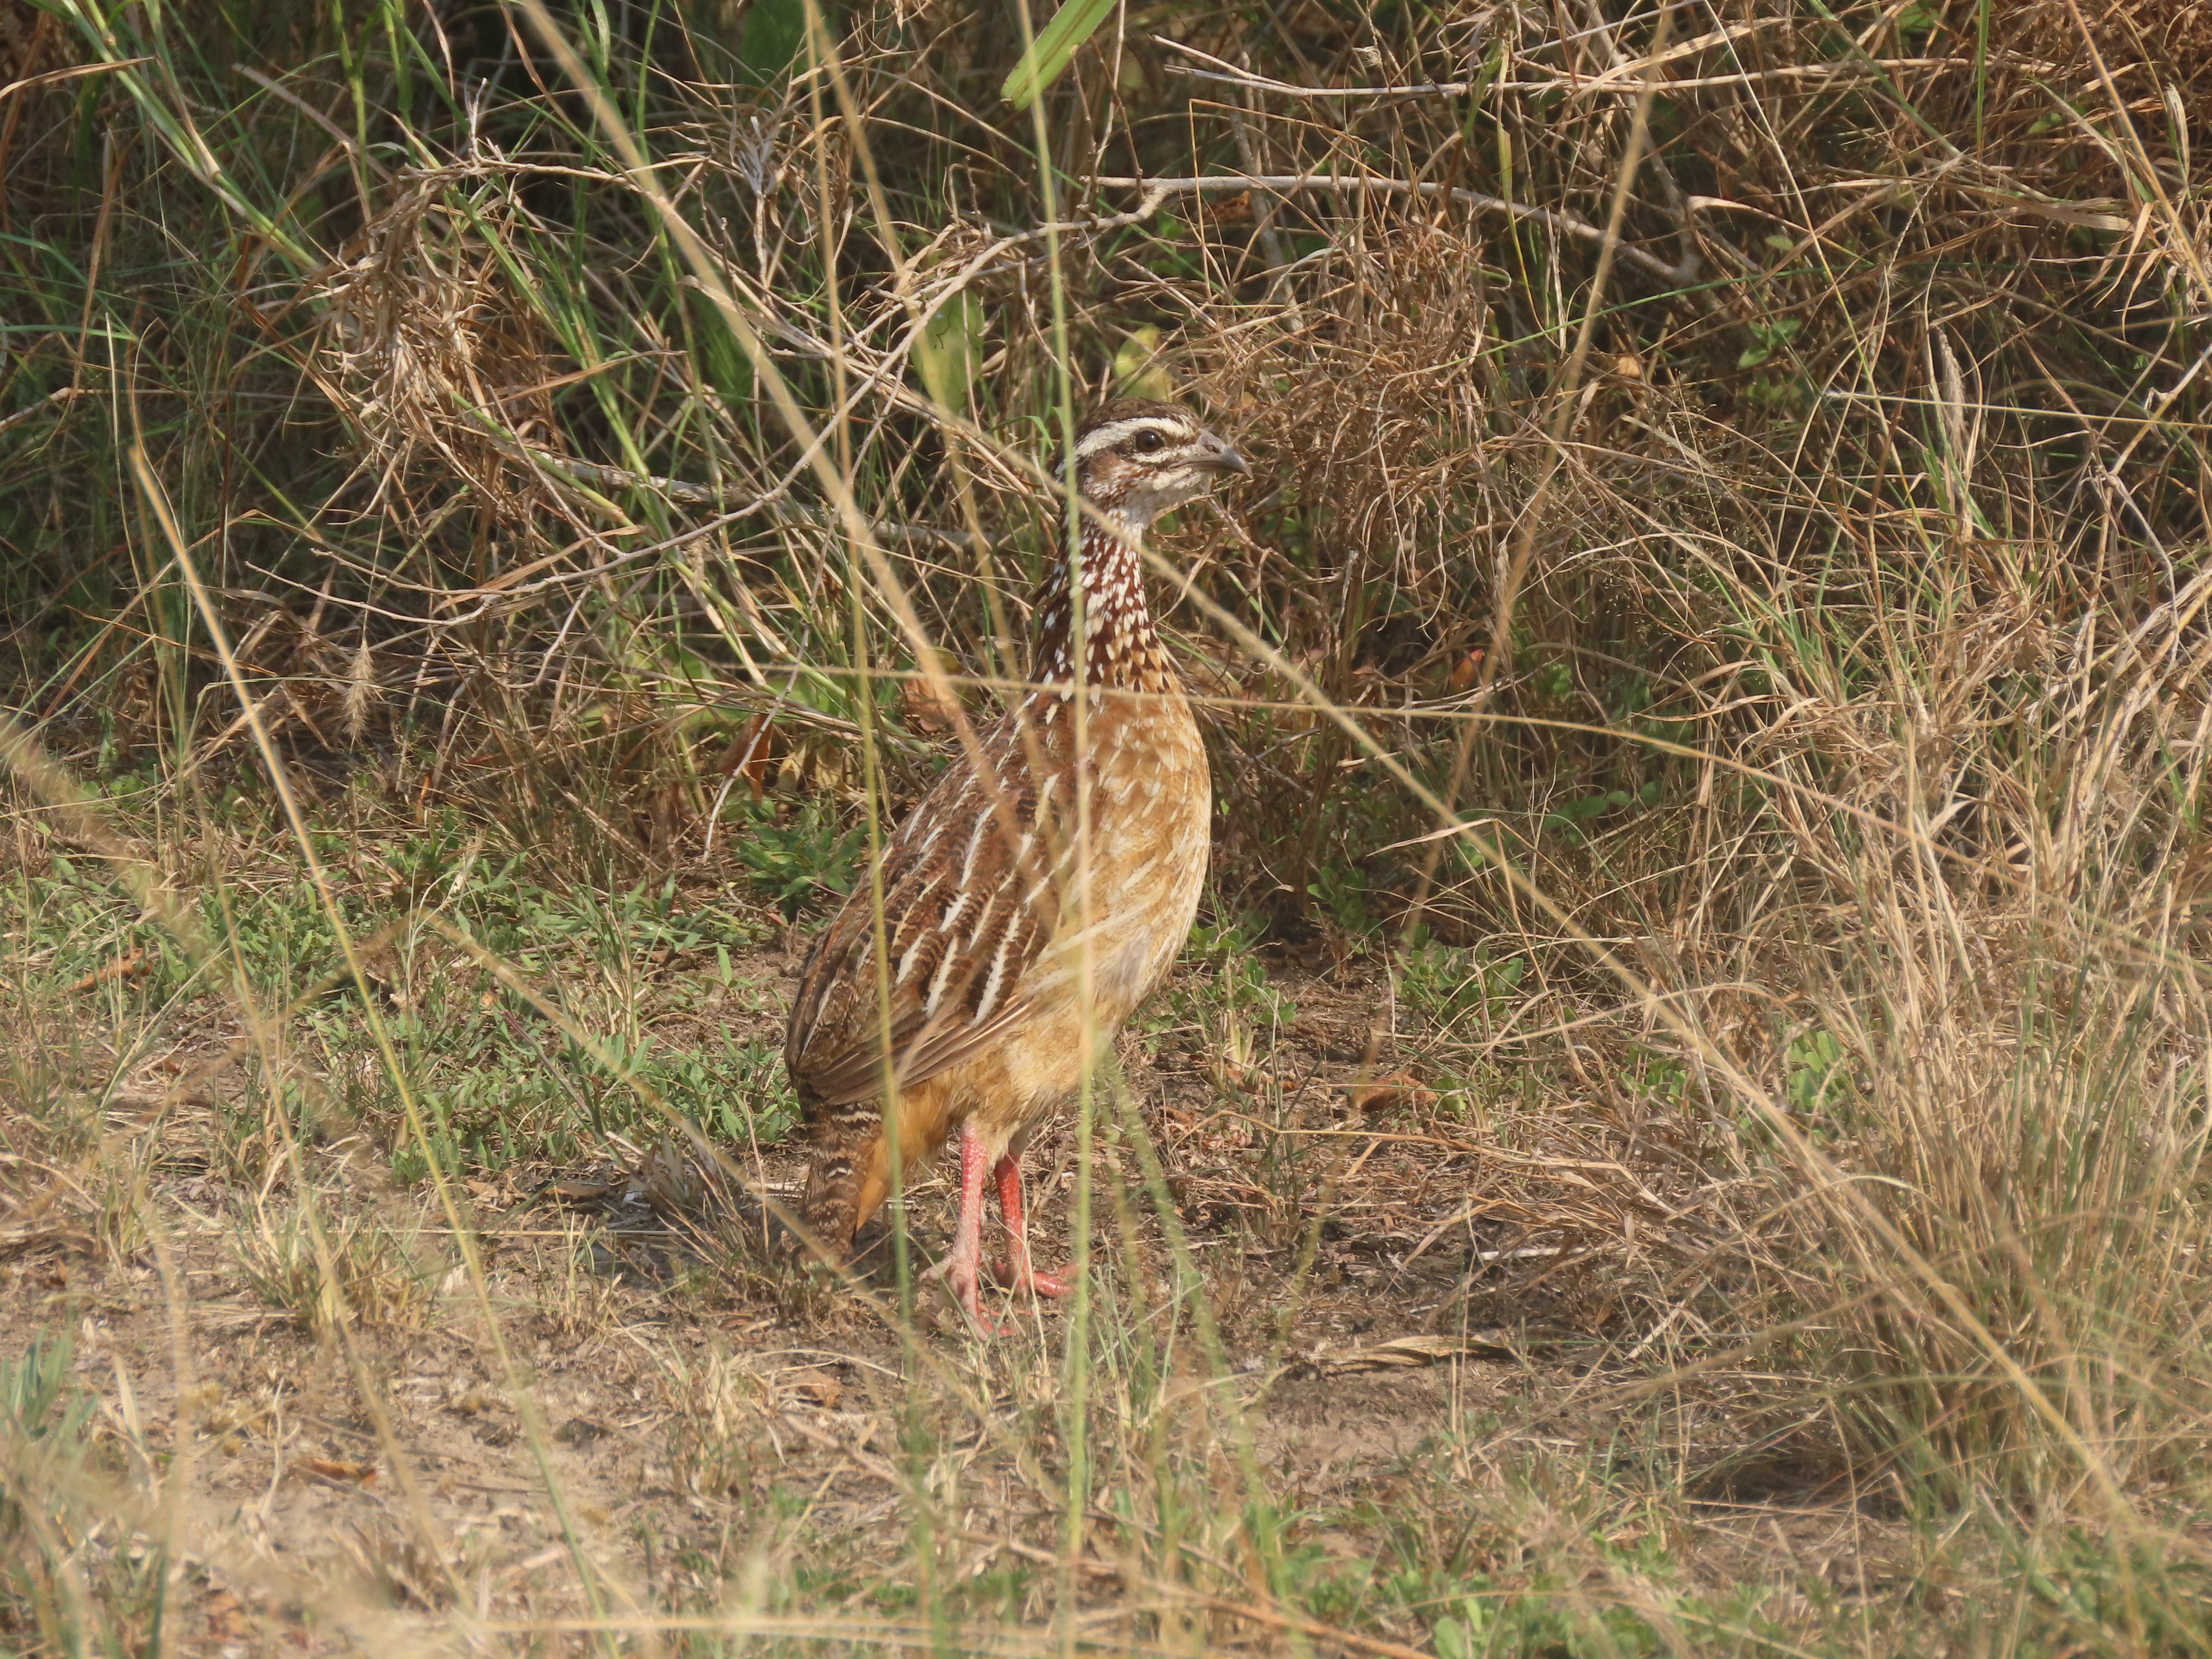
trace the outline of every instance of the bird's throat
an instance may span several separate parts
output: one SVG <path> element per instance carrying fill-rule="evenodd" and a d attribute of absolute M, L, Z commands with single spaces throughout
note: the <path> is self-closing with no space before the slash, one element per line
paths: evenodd
<path fill-rule="evenodd" d="M 1062 562 L 1047 585 L 1039 602 L 1042 631 L 1035 659 L 1038 682 L 1064 687 L 1075 679 L 1077 610 L 1071 596 L 1079 590 L 1072 579 L 1079 568 L 1084 648 L 1079 654 L 1085 688 L 1165 693 L 1178 684 L 1158 637 L 1146 598 L 1140 547 L 1134 531 L 1120 533 L 1087 520 L 1080 530 L 1076 558 Z"/>

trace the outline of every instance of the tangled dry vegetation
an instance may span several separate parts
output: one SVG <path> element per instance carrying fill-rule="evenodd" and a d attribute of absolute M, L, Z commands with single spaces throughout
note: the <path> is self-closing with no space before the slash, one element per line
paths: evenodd
<path fill-rule="evenodd" d="M 0 584 L 9 860 L 0 934 L 0 1648 L 31 1653 L 1246 1648 L 1367 1654 L 2198 1653 L 2212 1644 L 2208 1041 L 2212 12 L 2191 0 L 1393 6 L 1068 4 L 1048 29 L 1082 43 L 1030 111 L 1001 96 L 1037 19 L 998 1 L 579 7 L 0 0 Z M 849 1286 L 785 1261 L 762 1211 L 798 1178 L 776 1041 L 794 956 L 876 834 L 927 786 L 952 722 L 1024 678 L 1029 602 L 1057 533 L 1049 460 L 1070 409 L 1121 389 L 1200 402 L 1255 461 L 1255 482 L 1157 537 L 1156 595 L 1206 721 L 1221 807 L 1206 913 L 1176 978 L 1050 1149 L 1037 1225 L 1090 1260 L 1088 1298 L 986 1347 L 944 1321 L 929 1281 L 945 1192 L 927 1184 Z"/>

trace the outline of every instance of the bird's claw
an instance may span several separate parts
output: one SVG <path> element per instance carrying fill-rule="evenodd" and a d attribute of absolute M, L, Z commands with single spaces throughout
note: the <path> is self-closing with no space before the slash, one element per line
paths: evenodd
<path fill-rule="evenodd" d="M 1052 1273 L 1030 1269 L 1025 1271 L 1008 1264 L 994 1264 L 994 1277 L 1000 1285 L 1018 1293 L 1027 1291 L 1042 1297 L 1058 1299 L 1072 1294 L 1075 1280 L 1072 1272 Z"/>

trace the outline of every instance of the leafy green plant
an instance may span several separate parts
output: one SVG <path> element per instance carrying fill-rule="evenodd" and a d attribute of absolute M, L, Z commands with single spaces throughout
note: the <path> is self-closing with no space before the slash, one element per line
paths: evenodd
<path fill-rule="evenodd" d="M 96 1402 L 88 1395 L 64 1402 L 74 1373 L 74 1342 L 65 1328 L 48 1336 L 34 1336 L 15 1362 L 0 1361 L 0 1437 L 13 1437 L 21 1441 L 48 1441 L 58 1445 L 72 1443 L 82 1438 Z"/>
<path fill-rule="evenodd" d="M 0 1360 L 0 1640 L 16 1651 L 152 1654 L 155 1644 L 141 1642 L 149 1616 L 162 1607 L 165 1552 L 143 1549 L 139 1563 L 118 1559 L 121 1552 L 94 1542 L 107 1518 L 88 1511 L 86 1476 L 101 1462 L 91 1430 L 98 1400 L 76 1386 L 74 1340 L 66 1328 L 33 1335 L 18 1358 Z"/>
<path fill-rule="evenodd" d="M 932 319 L 915 345 L 915 362 L 926 389 L 938 404 L 957 412 L 965 411 L 988 349 L 988 319 L 980 300 L 963 292 Z"/>
<path fill-rule="evenodd" d="M 1440 1030 L 1449 1031 L 1469 1019 L 1492 1025 L 1502 1018 L 1526 970 L 1526 957 L 1517 955 L 1493 960 L 1486 946 L 1456 948 L 1421 938 L 1402 954 L 1397 964 L 1400 998 L 1406 1009 Z"/>
<path fill-rule="evenodd" d="M 1740 353 L 1736 365 L 1738 370 L 1747 370 L 1765 363 L 1798 336 L 1803 328 L 1803 319 L 1794 315 L 1773 319 L 1756 320 L 1746 325 L 1753 337 L 1753 343 Z"/>
<path fill-rule="evenodd" d="M 1261 962 L 1253 954 L 1225 955 L 1212 975 L 1170 991 L 1170 1007 L 1178 1021 L 1199 1032 L 1201 1048 L 1218 1062 L 1237 1068 L 1249 1066 L 1256 1056 L 1258 1035 L 1279 1031 L 1297 1019 L 1297 1006 L 1286 994 L 1272 983 Z"/>
<path fill-rule="evenodd" d="M 1431 1642 L 1438 1659 L 1476 1659 L 1490 1651 L 1489 1632 L 1493 1620 L 1489 1607 L 1483 1600 L 1471 1595 L 1461 1598 L 1455 1611 L 1440 1615 L 1431 1627 Z"/>
<path fill-rule="evenodd" d="M 1848 1094 L 1850 1088 L 1847 1056 L 1839 1041 L 1830 1031 L 1815 1030 L 1793 1037 L 1786 1046 L 1787 1095 L 1796 1110 L 1809 1115 L 1818 1113 Z"/>
<path fill-rule="evenodd" d="M 1332 861 L 1321 864 L 1307 888 L 1308 895 L 1320 903 L 1332 921 L 1354 941 L 1372 932 L 1376 923 L 1370 902 L 1372 889 L 1366 872 Z"/>
<path fill-rule="evenodd" d="M 793 921 L 808 904 L 823 897 L 842 896 L 852 890 L 855 860 L 866 831 L 862 826 L 840 830 L 836 810 L 828 799 L 818 796 L 808 799 L 784 819 L 769 802 L 747 802 L 744 807 L 746 827 L 730 842 L 738 858 L 751 873 L 755 884 Z"/>
<path fill-rule="evenodd" d="M 1670 1106 L 1682 1102 L 1690 1077 L 1689 1069 L 1678 1056 L 1653 1051 L 1638 1045 L 1632 1049 L 1630 1058 L 1623 1068 L 1622 1079 L 1631 1095 Z"/>

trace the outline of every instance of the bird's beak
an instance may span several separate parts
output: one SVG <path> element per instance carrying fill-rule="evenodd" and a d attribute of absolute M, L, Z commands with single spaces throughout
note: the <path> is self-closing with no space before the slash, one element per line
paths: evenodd
<path fill-rule="evenodd" d="M 1249 475 L 1250 470 L 1248 463 L 1234 447 L 1217 437 L 1212 439 L 1207 451 L 1198 461 L 1198 465 L 1218 474 Z"/>

